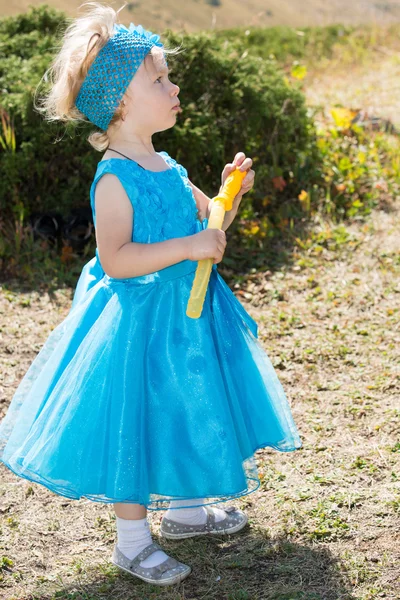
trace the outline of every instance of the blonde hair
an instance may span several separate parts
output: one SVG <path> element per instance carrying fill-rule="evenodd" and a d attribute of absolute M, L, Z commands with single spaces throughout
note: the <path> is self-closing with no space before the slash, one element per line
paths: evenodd
<path fill-rule="evenodd" d="M 87 12 L 81 17 L 74 19 L 67 19 L 69 23 L 60 40 L 61 44 L 55 57 L 41 79 L 34 95 L 34 107 L 47 121 L 78 122 L 90 122 L 85 116 L 75 105 L 76 97 L 90 67 L 98 53 L 105 45 L 113 34 L 115 25 L 118 21 L 118 13 L 127 5 L 125 4 L 117 12 L 110 5 L 104 5 L 98 2 L 86 2 L 79 7 L 88 7 Z M 95 150 L 102 151 L 106 150 L 109 144 L 109 139 L 107 131 L 94 131 L 88 136 L 88 141 Z M 163 47 L 153 46 L 149 53 L 157 67 L 163 59 L 163 54 L 176 54 L 180 50 Z M 38 88 L 43 80 L 51 83 L 50 90 L 36 103 Z M 115 125 L 123 116 L 123 106 L 121 102 L 114 113 L 109 126 Z"/>

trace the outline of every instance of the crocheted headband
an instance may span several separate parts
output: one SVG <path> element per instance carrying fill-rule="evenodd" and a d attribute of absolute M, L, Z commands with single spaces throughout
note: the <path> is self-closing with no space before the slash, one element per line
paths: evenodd
<path fill-rule="evenodd" d="M 147 54 L 154 45 L 162 47 L 159 36 L 143 29 L 141 25 L 136 26 L 131 22 L 129 28 L 117 23 L 114 28 L 115 32 L 99 52 L 90 67 L 75 101 L 76 106 L 89 120 L 100 128 L 106 130 L 132 78 Z"/>

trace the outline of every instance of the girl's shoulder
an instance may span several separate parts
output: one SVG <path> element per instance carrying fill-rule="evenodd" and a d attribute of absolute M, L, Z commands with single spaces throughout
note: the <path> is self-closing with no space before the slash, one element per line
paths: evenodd
<path fill-rule="evenodd" d="M 111 174 L 115 176 L 122 185 L 134 209 L 135 209 L 137 200 L 140 194 L 145 194 L 147 188 L 143 177 L 138 173 L 139 167 L 135 168 L 135 163 L 127 159 L 109 158 L 99 160 L 90 188 L 90 203 L 93 213 L 94 223 L 95 221 L 95 196 L 97 185 L 103 176 L 107 174 Z"/>

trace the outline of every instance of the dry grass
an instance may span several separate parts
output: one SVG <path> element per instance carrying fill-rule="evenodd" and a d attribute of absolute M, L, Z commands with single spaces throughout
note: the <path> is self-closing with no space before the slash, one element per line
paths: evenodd
<path fill-rule="evenodd" d="M 369 114 L 388 119 L 400 129 L 400 105 L 399 101 L 400 89 L 400 48 L 399 39 L 391 34 L 390 41 L 390 47 L 384 46 L 384 29 L 376 29 L 376 42 L 372 53 L 361 43 L 357 43 L 357 36 L 351 38 L 353 43 L 337 47 L 331 58 L 320 60 L 313 64 L 305 80 L 305 92 L 308 104 L 315 107 L 321 107 L 324 119 L 328 116 L 329 109 L 333 106 L 340 105 L 349 108 L 366 110 Z"/>

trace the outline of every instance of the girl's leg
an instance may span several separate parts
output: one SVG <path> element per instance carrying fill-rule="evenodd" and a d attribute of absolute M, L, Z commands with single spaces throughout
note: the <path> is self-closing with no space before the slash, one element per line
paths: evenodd
<path fill-rule="evenodd" d="M 145 506 L 139 504 L 119 503 L 114 503 L 114 510 L 116 515 L 117 533 L 117 545 L 120 550 L 127 558 L 131 560 L 153 541 L 147 517 L 147 510 Z M 139 563 L 143 567 L 152 567 L 160 564 L 168 558 L 168 555 L 162 551 L 158 550 Z"/>
<path fill-rule="evenodd" d="M 140 504 L 118 503 L 114 503 L 114 507 L 115 513 L 119 518 L 128 519 L 142 519 L 146 517 L 147 511 L 146 507 Z"/>

